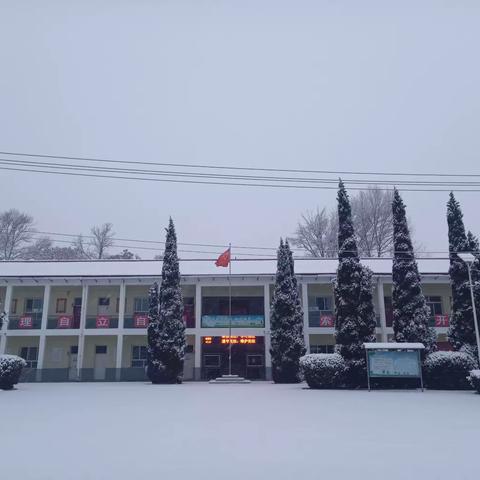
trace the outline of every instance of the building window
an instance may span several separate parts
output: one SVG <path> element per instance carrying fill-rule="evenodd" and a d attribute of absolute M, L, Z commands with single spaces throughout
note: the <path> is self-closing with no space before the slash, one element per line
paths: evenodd
<path fill-rule="evenodd" d="M 25 360 L 27 364 L 27 368 L 37 368 L 38 362 L 38 347 L 22 347 L 20 350 L 20 356 Z"/>
<path fill-rule="evenodd" d="M 132 349 L 132 357 L 131 366 L 134 368 L 144 368 L 147 362 L 147 347 L 145 346 L 133 346 Z"/>
<path fill-rule="evenodd" d="M 314 354 L 325 353 L 334 353 L 334 351 L 335 345 L 310 345 L 310 353 Z"/>
<path fill-rule="evenodd" d="M 147 297 L 135 297 L 134 300 L 134 313 L 148 313 L 149 309 L 149 298 Z"/>
<path fill-rule="evenodd" d="M 97 354 L 106 354 L 107 352 L 107 346 L 105 345 L 96 345 L 95 352 Z"/>
<path fill-rule="evenodd" d="M 442 300 L 440 296 L 425 296 L 427 305 L 430 307 L 430 315 L 432 316 L 439 315 L 443 315 Z"/>
<path fill-rule="evenodd" d="M 43 307 L 43 299 L 41 298 L 28 298 L 26 299 L 25 300 L 25 308 L 24 312 L 27 313 L 42 313 Z"/>
<path fill-rule="evenodd" d="M 15 298 L 11 300 L 10 313 L 12 314 L 16 314 L 17 312 L 17 308 L 18 300 Z"/>
<path fill-rule="evenodd" d="M 317 297 L 308 297 L 308 318 L 310 327 L 334 327 L 333 298 L 329 296 L 319 296 Z"/>
<path fill-rule="evenodd" d="M 67 298 L 58 298 L 56 301 L 56 313 L 66 313 Z"/>
<path fill-rule="evenodd" d="M 103 315 L 109 314 L 110 298 L 106 297 L 101 297 L 99 298 L 98 299 L 98 314 Z"/>

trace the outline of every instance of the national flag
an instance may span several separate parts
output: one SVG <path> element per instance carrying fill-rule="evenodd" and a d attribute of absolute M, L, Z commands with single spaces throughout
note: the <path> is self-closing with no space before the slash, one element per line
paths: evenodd
<path fill-rule="evenodd" d="M 228 267 L 230 263 L 231 257 L 231 253 L 229 248 L 219 256 L 215 263 L 217 267 Z"/>

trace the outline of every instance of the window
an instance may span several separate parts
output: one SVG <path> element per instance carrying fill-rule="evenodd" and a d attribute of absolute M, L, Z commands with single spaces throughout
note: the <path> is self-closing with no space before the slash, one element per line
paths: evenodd
<path fill-rule="evenodd" d="M 120 305 L 120 299 L 118 296 L 116 299 L 116 313 L 119 313 Z"/>
<path fill-rule="evenodd" d="M 74 345 L 70 347 L 70 352 L 72 355 L 77 354 L 78 354 L 78 346 L 76 345 Z"/>
<path fill-rule="evenodd" d="M 320 297 L 310 297 L 309 302 L 309 310 L 315 311 L 328 312 L 333 312 L 333 301 L 332 297 L 326 297 L 322 296 Z"/>
<path fill-rule="evenodd" d="M 220 367 L 220 355 L 208 354 L 204 356 L 204 363 L 205 367 Z"/>
<path fill-rule="evenodd" d="M 22 347 L 20 350 L 20 357 L 21 357 L 25 360 L 27 364 L 27 368 L 37 368 L 38 362 L 38 347 Z"/>
<path fill-rule="evenodd" d="M 432 316 L 439 315 L 443 315 L 442 300 L 440 296 L 426 296 L 426 302 L 427 304 L 430 308 L 430 315 Z"/>
<path fill-rule="evenodd" d="M 232 315 L 264 315 L 264 301 L 263 297 L 232 297 L 231 302 Z M 202 297 L 202 311 L 203 315 L 228 315 L 230 306 L 229 297 L 215 297 Z"/>
<path fill-rule="evenodd" d="M 149 309 L 149 298 L 147 297 L 135 297 L 134 300 L 134 313 L 148 313 Z"/>
<path fill-rule="evenodd" d="M 24 312 L 27 313 L 42 313 L 43 307 L 43 299 L 41 298 L 26 298 L 25 301 L 25 308 Z"/>
<path fill-rule="evenodd" d="M 98 299 L 98 314 L 103 315 L 109 314 L 110 298 L 106 297 L 101 297 L 99 298 Z"/>
<path fill-rule="evenodd" d="M 82 303 L 82 298 L 80 297 L 76 297 L 74 300 L 74 306 L 77 307 L 81 307 Z"/>
<path fill-rule="evenodd" d="M 105 345 L 96 345 L 95 353 L 98 354 L 106 354 L 107 352 L 107 346 Z"/>
<path fill-rule="evenodd" d="M 16 314 L 17 312 L 17 308 L 18 300 L 15 298 L 11 300 L 10 313 L 12 314 Z"/>
<path fill-rule="evenodd" d="M 147 360 L 147 347 L 145 346 L 133 346 L 132 349 L 132 357 L 131 366 L 134 368 L 144 368 L 146 364 Z"/>
<path fill-rule="evenodd" d="M 66 313 L 67 298 L 58 298 L 56 301 L 56 313 Z"/>
<path fill-rule="evenodd" d="M 334 349 L 335 345 L 310 345 L 310 353 L 314 354 L 323 353 L 334 353 Z"/>

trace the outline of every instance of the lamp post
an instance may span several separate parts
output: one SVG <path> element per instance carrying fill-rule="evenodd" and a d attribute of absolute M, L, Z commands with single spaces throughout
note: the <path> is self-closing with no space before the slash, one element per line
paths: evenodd
<path fill-rule="evenodd" d="M 477 317 L 472 279 L 471 272 L 471 265 L 474 263 L 475 259 L 474 255 L 470 253 L 459 253 L 458 256 L 466 263 L 468 272 L 471 297 L 473 313 L 474 324 L 476 337 L 477 349 L 477 354 L 480 364 L 480 337 Z"/>

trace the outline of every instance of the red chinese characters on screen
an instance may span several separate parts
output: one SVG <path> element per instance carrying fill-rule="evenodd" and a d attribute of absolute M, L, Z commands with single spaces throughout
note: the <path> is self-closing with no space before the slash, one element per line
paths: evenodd
<path fill-rule="evenodd" d="M 438 314 L 434 316 L 435 322 L 435 327 L 448 327 L 449 325 L 449 319 L 448 315 L 440 315 Z"/>

